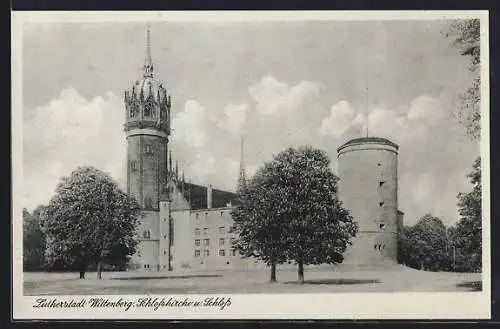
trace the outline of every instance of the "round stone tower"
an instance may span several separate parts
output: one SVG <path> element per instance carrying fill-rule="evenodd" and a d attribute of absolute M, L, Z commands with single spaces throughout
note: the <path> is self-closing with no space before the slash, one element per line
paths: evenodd
<path fill-rule="evenodd" d="M 377 265 L 397 262 L 398 208 L 398 176 L 397 171 L 399 146 L 385 138 L 373 137 L 364 137 L 350 140 L 337 149 L 338 156 L 339 196 L 345 208 L 350 210 L 352 215 L 359 226 L 358 234 L 352 241 L 352 246 L 346 251 L 344 263 L 359 265 Z"/>
<path fill-rule="evenodd" d="M 160 238 L 159 223 L 159 204 L 163 186 L 166 182 L 168 137 L 170 133 L 170 115 L 171 99 L 161 81 L 154 77 L 150 43 L 149 27 L 147 33 L 146 59 L 143 68 L 143 75 L 142 79 L 135 81 L 131 89 L 126 91 L 124 97 L 126 119 L 124 127 L 127 141 L 127 190 L 130 195 L 135 197 L 143 210 L 144 216 L 141 220 L 138 233 L 140 241 L 134 261 L 145 270 L 156 270 L 159 266 L 159 242 Z"/>

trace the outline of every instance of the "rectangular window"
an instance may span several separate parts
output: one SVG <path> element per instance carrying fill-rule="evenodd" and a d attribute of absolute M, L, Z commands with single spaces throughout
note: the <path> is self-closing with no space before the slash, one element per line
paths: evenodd
<path fill-rule="evenodd" d="M 200 229 L 198 228 L 196 228 L 194 232 L 195 232 L 195 236 L 200 236 Z"/>
<path fill-rule="evenodd" d="M 195 242 L 195 246 L 200 246 L 200 239 L 196 239 Z"/>
<path fill-rule="evenodd" d="M 231 256 L 236 256 L 236 250 L 235 249 L 231 249 L 230 252 Z"/>
<path fill-rule="evenodd" d="M 130 163 L 130 167 L 131 171 L 137 171 L 137 165 L 136 161 L 131 161 Z"/>
<path fill-rule="evenodd" d="M 208 249 L 205 249 L 204 252 L 204 256 L 209 256 L 210 254 Z"/>
<path fill-rule="evenodd" d="M 233 237 L 230 238 L 230 243 L 231 245 L 234 244 L 234 243 L 236 239 Z"/>
<path fill-rule="evenodd" d="M 209 246 L 209 239 L 204 239 L 204 244 L 205 246 Z"/>
<path fill-rule="evenodd" d="M 195 257 L 199 257 L 200 255 L 200 250 L 195 250 L 195 255 L 194 253 Z"/>
<path fill-rule="evenodd" d="M 220 238 L 219 241 L 219 246 L 223 246 L 225 243 L 225 239 L 224 238 Z"/>
<path fill-rule="evenodd" d="M 199 213 L 196 213 L 195 216 L 196 219 L 199 219 Z"/>
<path fill-rule="evenodd" d="M 225 250 L 224 249 L 220 249 L 219 252 L 219 256 L 225 256 Z"/>
<path fill-rule="evenodd" d="M 220 227 L 219 228 L 219 233 L 222 234 L 225 232 L 225 230 L 224 232 L 225 228 L 226 227 L 222 226 Z"/>
<path fill-rule="evenodd" d="M 147 143 L 144 146 L 144 150 L 145 154 L 149 155 L 153 154 L 153 148 L 151 144 Z"/>
<path fill-rule="evenodd" d="M 209 228 L 204 228 L 203 231 L 204 236 L 207 236 L 209 231 Z"/>

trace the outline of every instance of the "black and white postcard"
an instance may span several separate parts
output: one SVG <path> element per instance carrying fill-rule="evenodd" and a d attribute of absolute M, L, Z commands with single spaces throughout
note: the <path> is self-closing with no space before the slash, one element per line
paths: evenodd
<path fill-rule="evenodd" d="M 19 319 L 484 319 L 490 318 L 489 100 L 488 11 L 298 12 L 172 12 L 12 12 L 12 69 L 13 317 Z"/>

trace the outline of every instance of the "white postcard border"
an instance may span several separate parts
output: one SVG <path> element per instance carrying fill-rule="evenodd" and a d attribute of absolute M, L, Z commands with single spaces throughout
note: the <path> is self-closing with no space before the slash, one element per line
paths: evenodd
<path fill-rule="evenodd" d="M 322 11 L 264 12 L 260 11 L 192 12 L 12 12 L 12 100 L 12 167 L 13 219 L 12 224 L 13 258 L 12 269 L 13 319 L 205 319 L 414 319 L 487 319 L 491 317 L 490 246 L 489 97 L 489 44 L 487 11 L 402 11 L 380 12 L 350 11 L 336 12 Z M 442 19 L 481 18 L 481 113 L 481 145 L 483 188 L 483 291 L 471 293 L 348 293 L 322 294 L 261 294 L 219 295 L 231 299 L 231 306 L 223 310 L 215 308 L 203 308 L 175 307 L 159 310 L 130 308 L 129 312 L 119 308 L 32 308 L 39 296 L 23 296 L 22 247 L 22 188 L 23 184 L 22 157 L 23 144 L 22 121 L 22 27 L 25 22 L 83 22 L 164 21 L 197 21 L 218 22 L 260 20 L 409 20 Z M 89 299 L 96 296 L 43 296 L 48 299 L 69 300 Z M 104 298 L 132 300 L 143 297 L 138 295 L 100 296 Z M 193 295 L 148 296 L 182 299 L 186 297 L 203 298 L 211 295 Z"/>

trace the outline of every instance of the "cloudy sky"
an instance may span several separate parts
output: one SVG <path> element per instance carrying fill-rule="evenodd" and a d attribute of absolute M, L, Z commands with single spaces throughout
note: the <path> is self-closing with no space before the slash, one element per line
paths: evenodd
<path fill-rule="evenodd" d="M 456 197 L 458 192 L 471 190 L 465 176 L 479 152 L 479 145 L 468 138 L 455 116 L 457 97 L 471 82 L 467 58 L 461 57 L 441 34 L 445 22 L 437 21 L 293 21 L 282 22 L 160 22 L 151 24 L 152 55 L 156 74 L 166 85 L 173 98 L 173 130 L 171 148 L 186 176 L 194 182 L 234 190 L 238 174 L 240 137 L 245 136 L 245 162 L 250 173 L 286 146 L 309 144 L 326 150 L 332 159 L 332 168 L 336 169 L 336 148 L 348 139 L 363 135 L 368 107 L 370 134 L 388 138 L 400 145 L 399 167 L 400 177 L 399 191 L 400 207 L 406 214 L 405 221 L 410 224 L 427 212 L 440 216 L 448 225 L 457 220 Z M 141 77 L 145 51 L 145 23 L 32 23 L 25 26 L 23 32 L 23 144 L 24 204 L 29 210 L 49 200 L 60 177 L 68 174 L 79 165 L 93 165 L 109 173 L 124 186 L 125 151 L 123 91 Z"/>

